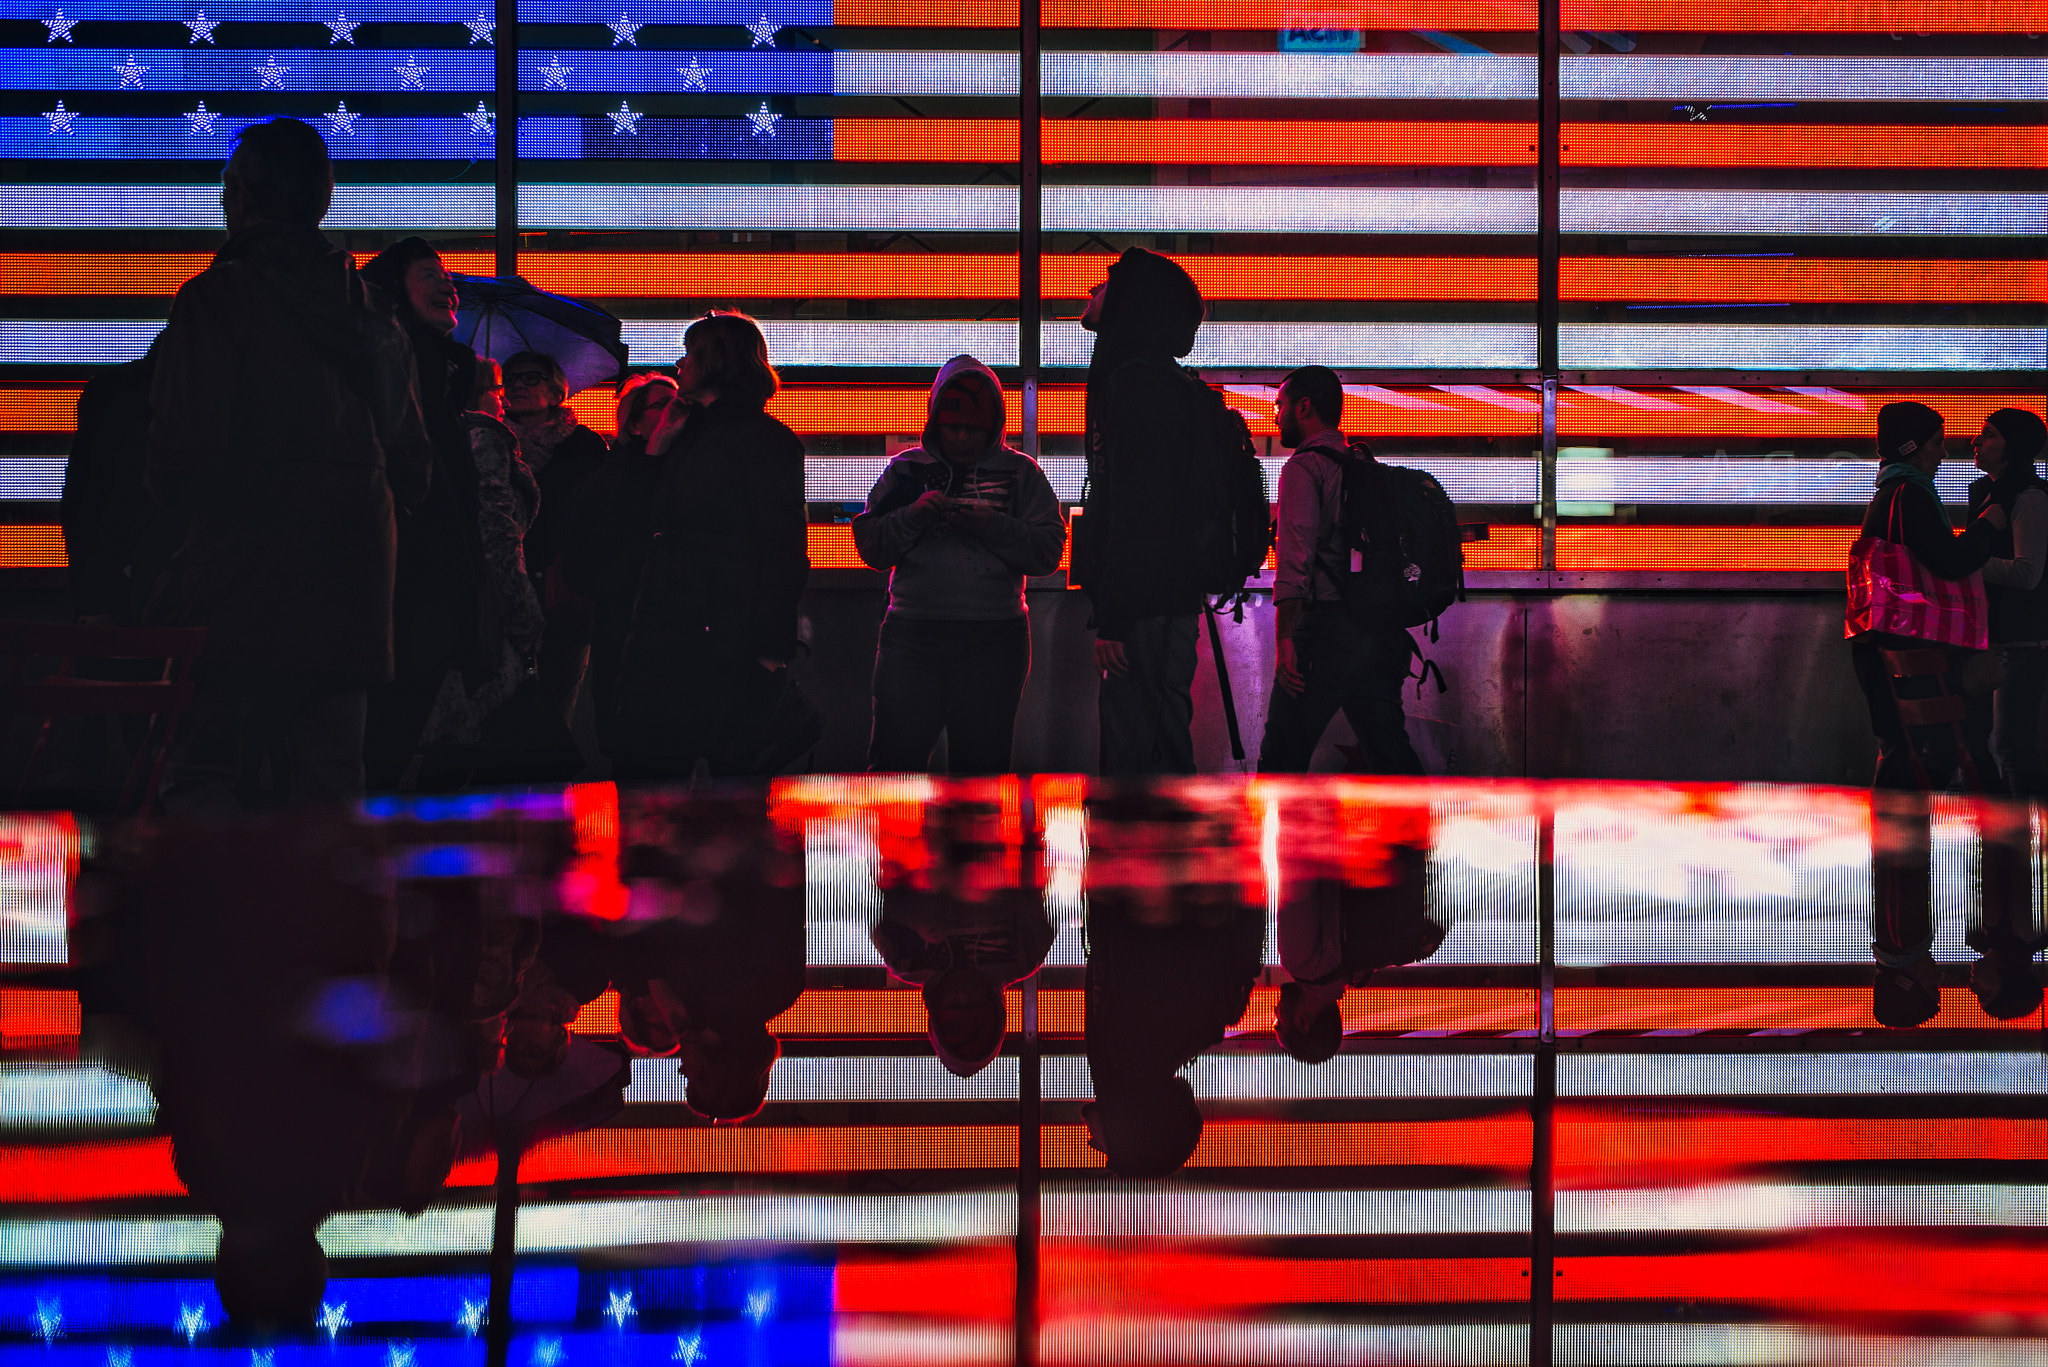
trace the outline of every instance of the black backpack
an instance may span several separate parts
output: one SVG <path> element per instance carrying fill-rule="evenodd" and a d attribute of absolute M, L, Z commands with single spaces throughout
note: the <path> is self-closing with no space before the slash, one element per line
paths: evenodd
<path fill-rule="evenodd" d="M 1324 566 L 1341 590 L 1346 607 L 1358 621 L 1373 626 L 1406 628 L 1431 623 L 1464 595 L 1462 536 L 1454 505 L 1437 479 L 1425 471 L 1381 464 L 1361 442 L 1336 456 L 1342 473 L 1339 525 L 1348 563 Z"/>
<path fill-rule="evenodd" d="M 1205 595 L 1226 596 L 1240 594 L 1246 580 L 1260 574 L 1274 541 L 1274 523 L 1262 465 L 1242 414 L 1225 403 L 1222 394 L 1189 370 L 1188 375 L 1198 385 L 1208 449 L 1193 453 L 1189 465 L 1189 554 L 1192 569 Z"/>

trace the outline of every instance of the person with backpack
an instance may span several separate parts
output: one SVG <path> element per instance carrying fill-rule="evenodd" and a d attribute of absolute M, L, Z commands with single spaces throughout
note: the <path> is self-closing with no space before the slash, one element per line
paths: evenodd
<path fill-rule="evenodd" d="M 1362 487 L 1391 474 L 1363 442 L 1348 442 L 1339 427 L 1344 397 L 1340 380 L 1326 367 L 1308 365 L 1287 376 L 1275 401 L 1281 443 L 1295 450 L 1281 472 L 1274 589 L 1276 669 L 1259 763 L 1260 773 L 1305 773 L 1328 722 L 1342 708 L 1373 773 L 1421 774 L 1424 768 L 1407 735 L 1401 694 L 1415 650 L 1387 585 L 1346 581 L 1373 578 L 1369 561 L 1380 558 L 1359 547 L 1356 526 Z"/>
<path fill-rule="evenodd" d="M 1090 595 L 1097 632 L 1095 662 L 1101 676 L 1099 699 L 1100 774 L 1106 777 L 1196 773 L 1192 728 L 1198 619 L 1209 590 L 1190 554 L 1204 520 L 1194 467 L 1212 444 L 1210 407 L 1221 407 L 1212 390 L 1175 362 L 1190 353 L 1205 310 L 1199 290 L 1183 268 L 1164 256 L 1133 247 L 1124 252 L 1092 294 L 1080 324 L 1096 334 L 1086 385 L 1085 415 L 1089 487 L 1074 531 L 1073 578 Z"/>

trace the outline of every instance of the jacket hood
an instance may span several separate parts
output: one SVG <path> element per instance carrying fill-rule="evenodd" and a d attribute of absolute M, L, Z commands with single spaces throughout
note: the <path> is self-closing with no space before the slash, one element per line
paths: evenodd
<path fill-rule="evenodd" d="M 1177 359 L 1189 355 L 1204 314 L 1204 303 L 1196 283 L 1180 265 L 1165 256 L 1136 247 L 1127 249 L 1110 268 L 1098 328 L 1098 339 L 1121 352 L 1136 354 L 1162 352 Z"/>
<path fill-rule="evenodd" d="M 945 459 L 940 453 L 936 419 L 939 397 L 943 391 L 963 376 L 972 375 L 979 376 L 993 394 L 997 415 L 997 422 L 984 457 L 1003 449 L 1005 431 L 1007 427 L 1007 401 L 1000 380 L 991 369 L 972 356 L 964 354 L 951 359 L 938 371 L 928 397 L 927 420 L 922 436 L 924 450 L 936 459 Z"/>

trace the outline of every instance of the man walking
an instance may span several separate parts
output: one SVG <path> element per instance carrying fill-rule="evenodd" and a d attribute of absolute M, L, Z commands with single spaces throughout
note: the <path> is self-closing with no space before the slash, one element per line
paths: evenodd
<path fill-rule="evenodd" d="M 1175 363 L 1190 352 L 1205 309 L 1198 288 L 1184 270 L 1166 257 L 1133 247 L 1125 251 L 1092 296 L 1080 323 L 1096 334 L 1086 385 L 1086 422 L 1090 491 L 1075 532 L 1074 572 L 1094 606 L 1099 671 L 1100 772 L 1104 777 L 1194 774 L 1191 691 L 1195 670 L 1198 618 L 1205 591 L 1190 556 L 1189 462 L 1210 440 L 1199 380 Z"/>
<path fill-rule="evenodd" d="M 1367 759 L 1369 773 L 1421 774 L 1423 767 L 1407 736 L 1401 694 L 1414 646 L 1404 629 L 1362 621 L 1344 601 L 1339 581 L 1350 555 L 1340 522 L 1346 465 L 1376 463 L 1369 446 L 1347 442 L 1339 427 L 1344 398 L 1340 379 L 1327 368 L 1309 365 L 1287 376 L 1276 401 L 1280 441 L 1296 452 L 1284 465 L 1280 481 L 1275 588 L 1276 672 L 1259 763 L 1260 773 L 1304 772 L 1332 716 L 1342 708 Z"/>
<path fill-rule="evenodd" d="M 210 629 L 194 699 L 168 767 L 163 799 L 173 813 L 218 814 L 254 807 L 333 806 L 361 796 L 366 687 L 391 677 L 395 499 L 411 505 L 426 494 L 431 455 L 417 400 L 410 349 L 397 324 L 366 290 L 349 255 L 319 232 L 334 190 L 326 145 L 308 124 L 281 117 L 244 130 L 223 175 L 222 200 L 229 236 L 210 267 L 180 288 L 165 331 L 152 390 L 147 482 L 152 499 L 189 508 L 191 522 L 157 618 Z"/>

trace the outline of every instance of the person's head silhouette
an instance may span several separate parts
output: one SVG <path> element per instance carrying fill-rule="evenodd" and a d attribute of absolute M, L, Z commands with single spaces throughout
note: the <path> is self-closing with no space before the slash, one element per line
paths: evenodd
<path fill-rule="evenodd" d="M 1338 1052 L 1344 1037 L 1340 1003 L 1333 1001 L 1318 1001 L 1309 997 L 1297 982 L 1282 985 L 1275 1013 L 1275 1033 L 1277 1041 L 1288 1055 L 1303 1063 L 1314 1065 L 1326 1062 Z"/>
<path fill-rule="evenodd" d="M 215 1265 L 216 1290 L 230 1320 L 248 1328 L 305 1329 L 311 1326 L 326 1286 L 326 1258 L 316 1236 L 317 1219 L 295 1220 L 289 1217 L 254 1216 L 224 1220 Z"/>
<path fill-rule="evenodd" d="M 970 965 L 957 965 L 937 975 L 922 986 L 922 994 L 929 1016 L 929 1035 L 936 1055 L 951 1073 L 964 1079 L 980 1072 L 1000 1051 L 1006 1034 L 1006 1010 L 1003 990 L 987 974 Z"/>
<path fill-rule="evenodd" d="M 1103 1153 L 1110 1171 L 1123 1178 L 1149 1178 L 1169 1175 L 1184 1165 L 1192 1155 L 1201 1136 L 1203 1123 L 1190 1082 L 1177 1075 L 1151 1081 L 1129 1081 L 1113 1094 L 1101 1097 L 1081 1110 L 1089 1130 L 1090 1146 Z"/>
<path fill-rule="evenodd" d="M 765 1103 L 774 1064 L 780 1056 L 780 1042 L 764 1029 L 740 1031 L 729 1035 L 706 1030 L 687 1035 L 681 1042 L 680 1063 L 687 1080 L 685 1104 L 697 1114 L 715 1122 L 735 1124 L 755 1116 Z"/>

